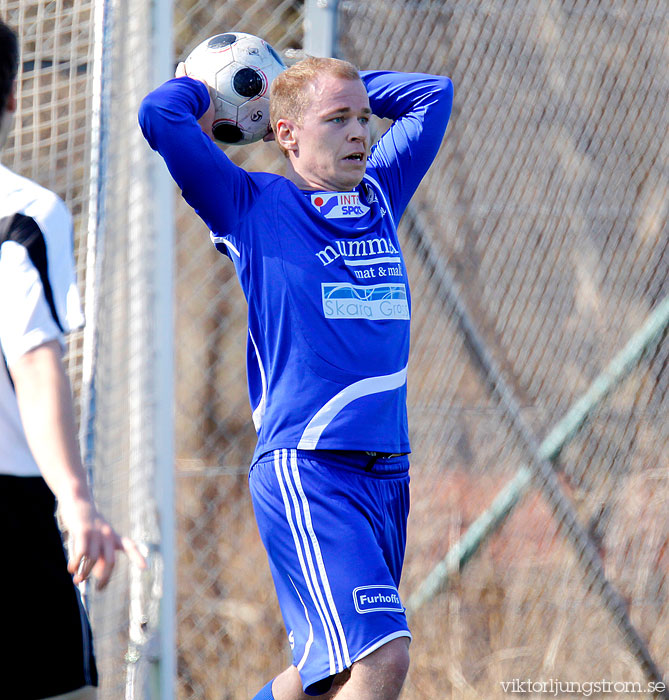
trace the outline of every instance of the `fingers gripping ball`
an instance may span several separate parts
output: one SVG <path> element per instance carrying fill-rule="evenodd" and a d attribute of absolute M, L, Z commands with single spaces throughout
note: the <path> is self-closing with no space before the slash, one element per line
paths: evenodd
<path fill-rule="evenodd" d="M 269 118 L 269 90 L 272 80 L 286 67 L 277 52 L 265 41 L 255 36 L 239 32 L 229 32 L 210 37 L 196 47 L 185 60 L 185 70 L 189 76 L 203 80 L 215 90 L 215 116 L 212 130 L 215 139 L 225 144 L 241 145 L 261 140 L 270 131 Z"/>

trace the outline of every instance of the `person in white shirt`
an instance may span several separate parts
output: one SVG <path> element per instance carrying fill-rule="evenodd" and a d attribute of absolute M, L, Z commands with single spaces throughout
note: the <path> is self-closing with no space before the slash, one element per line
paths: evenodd
<path fill-rule="evenodd" d="M 0 527 L 4 540 L 4 564 L 0 580 L 0 594 L 4 650 L 0 658 L 0 697 L 29 700 L 41 698 L 88 699 L 96 697 L 97 675 L 90 626 L 76 585 L 94 575 L 99 589 L 105 587 L 115 566 L 115 551 L 124 551 L 138 567 L 146 564 L 133 541 L 119 535 L 97 509 L 89 488 L 78 448 L 71 389 L 62 360 L 65 334 L 83 325 L 73 266 L 72 218 L 63 202 L 52 192 L 0 165 L 0 438 Z M 16 106 L 15 83 L 18 70 L 19 47 L 16 33 L 0 19 L 0 149 L 9 135 Z M 56 503 L 68 534 L 70 555 L 68 562 L 55 516 Z"/>

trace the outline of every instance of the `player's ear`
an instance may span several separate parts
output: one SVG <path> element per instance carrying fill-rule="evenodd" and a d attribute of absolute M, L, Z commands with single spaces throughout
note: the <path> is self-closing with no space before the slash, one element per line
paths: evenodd
<path fill-rule="evenodd" d="M 286 152 L 296 152 L 298 148 L 296 132 L 296 126 L 293 121 L 286 119 L 278 119 L 276 125 L 274 132 L 275 139 L 278 145 Z"/>

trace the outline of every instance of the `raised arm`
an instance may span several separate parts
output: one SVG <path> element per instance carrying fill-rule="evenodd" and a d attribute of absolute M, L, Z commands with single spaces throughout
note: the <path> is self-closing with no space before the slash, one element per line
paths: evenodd
<path fill-rule="evenodd" d="M 450 117 L 453 99 L 453 86 L 450 78 L 417 73 L 399 73 L 387 71 L 363 71 L 361 76 L 368 93 L 373 113 L 379 117 L 393 120 L 393 126 L 379 139 L 372 152 L 370 163 L 376 170 L 390 196 L 396 220 L 400 218 L 406 206 L 438 152 Z"/>
<path fill-rule="evenodd" d="M 184 197 L 212 231 L 224 233 L 232 230 L 252 205 L 256 195 L 256 186 L 247 172 L 237 166 L 222 152 L 205 132 L 206 126 L 198 122 L 204 119 L 211 102 L 207 86 L 202 82 L 184 76 L 168 81 L 149 94 L 143 101 L 139 113 L 139 121 L 142 131 L 150 146 L 162 156 L 173 178 L 181 189 Z"/>

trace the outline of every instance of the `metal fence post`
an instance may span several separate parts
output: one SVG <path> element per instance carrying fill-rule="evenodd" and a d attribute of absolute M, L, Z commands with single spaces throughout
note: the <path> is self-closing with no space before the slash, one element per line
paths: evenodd
<path fill-rule="evenodd" d="M 305 4 L 304 31 L 304 50 L 306 54 L 321 57 L 331 57 L 336 56 L 337 30 L 337 20 L 338 0 L 307 0 Z"/>

